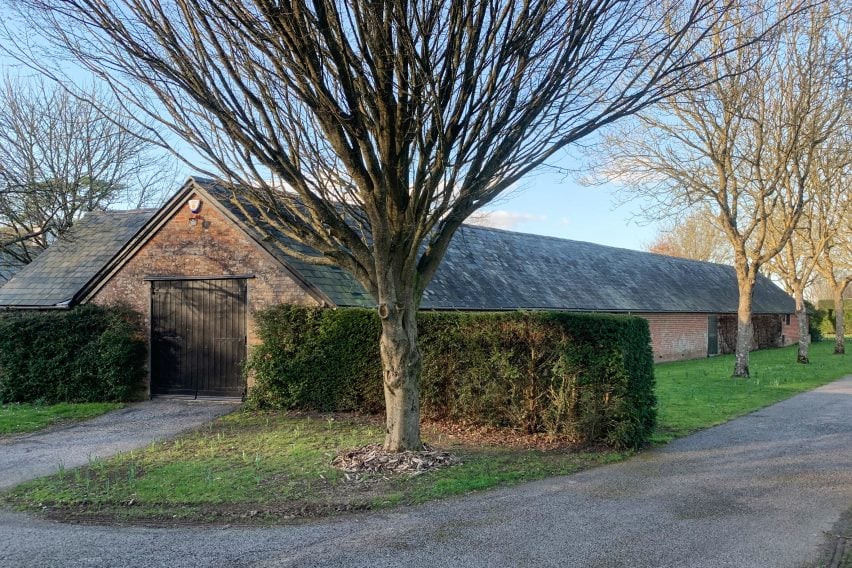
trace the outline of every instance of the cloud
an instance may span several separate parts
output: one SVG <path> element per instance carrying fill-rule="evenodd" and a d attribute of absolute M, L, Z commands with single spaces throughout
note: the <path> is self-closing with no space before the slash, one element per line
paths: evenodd
<path fill-rule="evenodd" d="M 494 211 L 479 211 L 470 216 L 467 221 L 470 224 L 501 229 L 512 229 L 523 223 L 530 222 L 538 222 L 546 220 L 546 216 L 529 213 L 500 210 Z"/>

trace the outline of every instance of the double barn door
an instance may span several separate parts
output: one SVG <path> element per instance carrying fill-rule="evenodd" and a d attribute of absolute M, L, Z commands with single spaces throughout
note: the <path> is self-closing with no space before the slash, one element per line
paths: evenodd
<path fill-rule="evenodd" d="M 242 366 L 246 353 L 246 306 L 247 284 L 245 279 L 206 279 L 202 280 L 156 280 L 151 282 L 151 395 L 179 395 L 193 397 L 242 397 L 245 390 L 245 381 L 242 374 Z"/>

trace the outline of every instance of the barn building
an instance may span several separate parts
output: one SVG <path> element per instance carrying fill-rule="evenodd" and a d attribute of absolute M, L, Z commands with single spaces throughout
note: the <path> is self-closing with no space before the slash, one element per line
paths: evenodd
<path fill-rule="evenodd" d="M 208 180 L 190 179 L 162 208 L 90 213 L 61 242 L 57 242 L 0 288 L 0 309 L 64 309 L 81 303 L 124 304 L 142 314 L 148 334 L 150 359 L 150 393 L 195 396 L 243 396 L 246 386 L 239 369 L 248 348 L 258 340 L 253 336 L 252 315 L 256 310 L 281 303 L 322 306 L 374 306 L 373 300 L 351 276 L 339 268 L 309 264 L 286 255 L 275 242 L 285 238 L 270 228 L 252 226 L 245 215 L 255 217 L 247 203 L 237 207 L 225 189 Z M 423 297 L 422 310 L 558 310 L 634 314 L 649 321 L 655 358 L 659 361 L 698 358 L 733 350 L 737 303 L 736 279 L 732 267 L 562 239 L 466 225 L 458 230 L 442 264 Z M 786 345 L 798 340 L 793 299 L 765 277 L 760 277 L 754 294 L 755 348 Z"/>

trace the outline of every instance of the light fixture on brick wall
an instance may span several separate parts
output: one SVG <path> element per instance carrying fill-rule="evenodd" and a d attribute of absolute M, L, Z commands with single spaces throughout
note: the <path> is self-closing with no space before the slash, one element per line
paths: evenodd
<path fill-rule="evenodd" d="M 189 199 L 188 204 L 190 211 L 189 224 L 190 228 L 194 228 L 201 217 L 199 214 L 201 210 L 201 199 Z"/>

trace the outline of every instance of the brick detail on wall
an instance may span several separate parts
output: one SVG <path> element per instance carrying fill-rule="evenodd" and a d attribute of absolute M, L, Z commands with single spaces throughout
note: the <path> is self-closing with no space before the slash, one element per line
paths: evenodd
<path fill-rule="evenodd" d="M 654 358 L 658 362 L 700 358 L 707 357 L 708 329 L 708 314 L 672 313 L 670 314 L 634 314 L 642 317 L 648 321 L 651 335 Z"/>
<path fill-rule="evenodd" d="M 179 277 L 254 275 L 247 280 L 248 342 L 252 346 L 258 343 L 254 328 L 252 315 L 259 309 L 281 303 L 308 305 L 318 305 L 318 301 L 311 295 L 273 258 L 236 225 L 224 216 L 211 203 L 202 203 L 200 213 L 191 215 L 187 202 L 201 197 L 193 194 L 159 230 L 92 298 L 92 302 L 103 305 L 124 304 L 142 314 L 146 331 L 150 328 L 150 295 L 151 283 L 144 278 L 155 276 Z"/>

